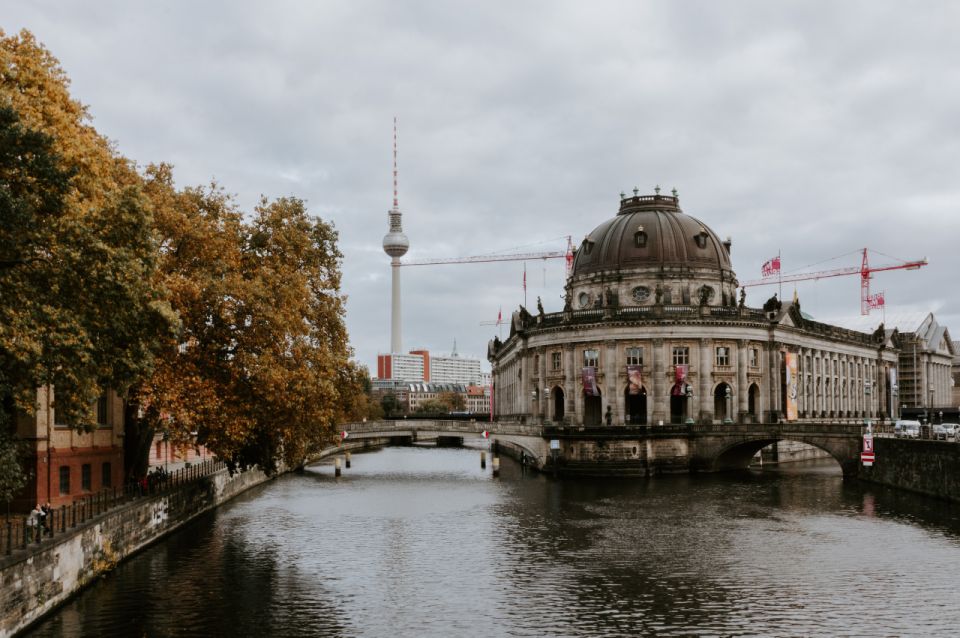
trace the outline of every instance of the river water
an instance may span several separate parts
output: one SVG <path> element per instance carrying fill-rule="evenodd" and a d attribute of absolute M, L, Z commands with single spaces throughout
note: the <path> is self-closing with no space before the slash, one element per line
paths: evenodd
<path fill-rule="evenodd" d="M 320 465 L 251 490 L 131 559 L 32 630 L 31 636 L 717 636 L 956 635 L 960 628 L 960 507 L 896 491 L 844 482 L 832 460 L 731 475 L 670 476 L 636 480 L 558 480 L 522 470 L 505 458 L 499 479 L 480 469 L 478 450 L 406 447 L 353 455 L 353 467 L 336 480 L 331 465 Z"/>

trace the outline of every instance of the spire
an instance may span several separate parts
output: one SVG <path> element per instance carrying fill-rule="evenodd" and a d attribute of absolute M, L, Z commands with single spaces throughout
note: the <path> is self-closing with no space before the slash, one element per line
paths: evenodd
<path fill-rule="evenodd" d="M 397 157 L 398 153 L 397 132 L 397 116 L 394 117 L 393 138 L 393 208 L 398 210 L 398 176 Z"/>

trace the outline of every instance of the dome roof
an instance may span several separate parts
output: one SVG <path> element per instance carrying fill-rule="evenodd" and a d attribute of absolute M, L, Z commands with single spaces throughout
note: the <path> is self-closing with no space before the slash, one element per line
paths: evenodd
<path fill-rule="evenodd" d="M 683 213 L 679 206 L 677 196 L 652 195 L 623 198 L 618 215 L 601 224 L 588 234 L 577 251 L 573 267 L 573 277 L 614 270 L 645 270 L 651 267 L 676 266 L 723 271 L 732 274 L 728 243 L 722 242 L 713 230 L 697 219 Z"/>

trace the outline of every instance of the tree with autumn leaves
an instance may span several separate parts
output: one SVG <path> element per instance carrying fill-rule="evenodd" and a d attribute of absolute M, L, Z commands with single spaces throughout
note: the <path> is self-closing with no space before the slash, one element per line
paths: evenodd
<path fill-rule="evenodd" d="M 309 214 L 301 199 L 262 200 L 248 215 L 218 186 L 176 189 L 169 165 L 153 165 L 141 172 L 90 125 L 87 110 L 69 96 L 68 80 L 55 58 L 27 32 L 7 37 L 0 31 L 0 296 L 0 392 L 7 417 L 14 410 L 33 412 L 37 386 L 53 385 L 58 419 L 82 429 L 91 425 L 95 398 L 108 387 L 127 399 L 126 462 L 134 474 L 142 472 L 154 433 L 161 431 L 175 443 L 203 445 L 236 468 L 257 465 L 272 472 L 278 461 L 296 465 L 329 441 L 342 420 L 364 417 L 369 408 L 363 390 L 366 371 L 351 362 L 340 283 L 341 256 L 333 226 Z"/>

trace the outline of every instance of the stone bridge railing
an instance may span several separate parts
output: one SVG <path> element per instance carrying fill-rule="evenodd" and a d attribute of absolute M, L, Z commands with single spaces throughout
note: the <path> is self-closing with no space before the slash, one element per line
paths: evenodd
<path fill-rule="evenodd" d="M 515 422 L 493 422 L 493 423 L 457 420 L 399 419 L 346 424 L 342 429 L 352 435 L 399 435 L 409 432 L 434 432 L 454 434 L 481 434 L 484 430 L 496 435 L 531 436 L 539 437 L 543 436 L 543 426 L 531 424 L 522 424 Z"/>
<path fill-rule="evenodd" d="M 860 438 L 865 432 L 864 425 L 851 423 L 793 422 L 746 424 L 683 424 L 609 426 L 594 427 L 524 424 L 513 421 L 494 422 L 490 423 L 455 420 L 402 419 L 347 424 L 342 428 L 352 435 L 397 435 L 409 432 L 435 432 L 455 434 L 479 434 L 487 430 L 491 435 L 527 436 L 549 438 L 556 436 L 632 437 L 641 436 L 708 436 L 727 435 L 781 438 L 822 436 Z"/>

